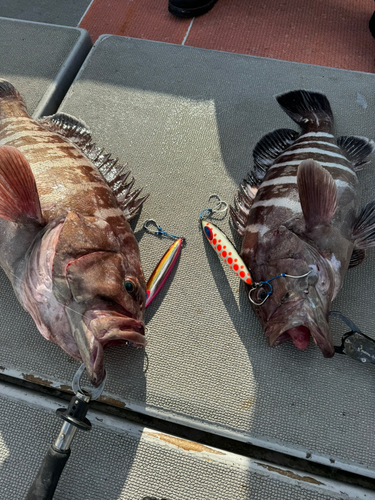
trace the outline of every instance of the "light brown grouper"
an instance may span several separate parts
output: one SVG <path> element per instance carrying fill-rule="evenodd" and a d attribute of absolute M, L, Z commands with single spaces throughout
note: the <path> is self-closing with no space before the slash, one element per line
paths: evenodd
<path fill-rule="evenodd" d="M 311 336 L 326 358 L 334 355 L 334 348 L 328 325 L 329 305 L 340 289 L 347 269 L 362 262 L 366 248 L 375 245 L 375 201 L 360 210 L 357 171 L 362 169 L 374 147 L 373 142 L 363 137 L 340 137 L 336 140 L 333 135 L 333 115 L 327 98 L 323 94 L 297 90 L 277 97 L 277 101 L 286 112 L 302 129 L 301 133 L 288 129 L 277 130 L 263 137 L 254 149 L 254 168 L 248 179 L 241 185 L 235 209 L 231 208 L 232 219 L 238 233 L 243 238 L 241 256 L 251 272 L 255 285 L 248 286 L 249 299 L 261 323 L 270 345 L 275 346 L 289 339 L 300 349 L 306 349 Z"/>
<path fill-rule="evenodd" d="M 146 198 L 136 199 L 140 191 L 131 192 L 134 180 L 124 184 L 130 173 L 116 166 L 116 162 L 91 143 L 91 136 L 84 125 L 68 115 L 59 114 L 36 121 L 30 118 L 20 95 L 9 82 L 0 79 L 0 264 L 10 279 L 19 302 L 30 314 L 44 338 L 54 341 L 71 356 L 84 363 L 91 382 L 97 387 L 104 378 L 103 350 L 106 346 L 127 343 L 137 346 L 145 345 L 144 308 L 146 289 L 137 242 L 128 222 Z"/>

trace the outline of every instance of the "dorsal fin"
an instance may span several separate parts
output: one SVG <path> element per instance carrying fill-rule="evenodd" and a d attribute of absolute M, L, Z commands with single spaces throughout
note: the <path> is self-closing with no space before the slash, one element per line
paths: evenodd
<path fill-rule="evenodd" d="M 251 180 L 244 180 L 239 189 L 238 195 L 235 199 L 235 205 L 229 207 L 230 214 L 232 219 L 233 225 L 238 234 L 242 237 L 244 234 L 250 210 L 257 192 L 258 188 L 256 184 L 251 182 Z"/>
<path fill-rule="evenodd" d="M 355 267 L 363 262 L 366 253 L 364 249 L 356 249 L 356 247 L 353 251 L 349 264 L 349 268 Z"/>
<path fill-rule="evenodd" d="M 254 175 L 256 179 L 261 180 L 263 179 L 268 169 L 274 162 L 276 158 L 295 142 L 299 135 L 299 133 L 291 129 L 278 129 L 262 137 L 253 150 L 254 168 Z"/>
<path fill-rule="evenodd" d="M 337 206 L 337 190 L 336 185 L 331 174 L 326 170 L 316 161 L 309 159 L 302 161 L 297 170 L 297 182 L 300 201 L 306 225 L 306 229 L 309 231 L 321 224 L 326 224 L 331 221 L 335 213 Z"/>
<path fill-rule="evenodd" d="M 375 246 L 375 201 L 372 201 L 365 206 L 362 210 L 354 226 L 353 231 L 352 238 L 355 244 L 355 249 L 364 249 Z"/>
<path fill-rule="evenodd" d="M 92 143 L 92 137 L 90 132 L 85 123 L 78 120 L 73 116 L 63 113 L 59 113 L 54 115 L 40 119 L 38 123 L 52 132 L 60 134 L 78 147 L 82 152 L 99 170 L 115 195 L 120 207 L 124 211 L 125 217 L 129 220 L 133 217 L 138 209 L 149 195 L 136 200 L 141 190 L 130 192 L 135 181 L 134 177 L 129 184 L 124 184 L 131 172 L 126 170 L 126 166 L 117 166 L 118 158 L 113 159 L 110 154 L 106 154 L 103 149 Z"/>
<path fill-rule="evenodd" d="M 0 218 L 8 220 L 22 225 L 30 223 L 40 225 L 44 224 L 39 198 L 36 185 L 35 179 L 28 162 L 22 153 L 13 147 L 3 145 L 0 149 Z"/>
<path fill-rule="evenodd" d="M 57 113 L 57 114 L 42 118 L 38 120 L 38 123 L 52 132 L 60 134 L 75 144 L 80 148 L 84 147 L 88 143 L 90 143 L 92 139 L 91 134 L 88 128 L 85 124 L 69 114 L 61 113 Z"/>
<path fill-rule="evenodd" d="M 354 136 L 342 136 L 337 138 L 337 145 L 343 150 L 346 155 L 348 159 L 354 166 L 354 171 L 360 171 L 365 164 L 369 163 L 368 156 L 374 151 L 375 147 L 374 141 L 364 137 Z"/>

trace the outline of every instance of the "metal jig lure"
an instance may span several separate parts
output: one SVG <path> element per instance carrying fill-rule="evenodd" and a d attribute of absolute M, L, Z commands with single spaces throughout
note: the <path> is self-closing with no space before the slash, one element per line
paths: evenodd
<path fill-rule="evenodd" d="M 152 234 L 159 235 L 164 235 L 176 240 L 165 253 L 155 268 L 148 281 L 146 287 L 146 300 L 145 307 L 147 307 L 154 299 L 160 291 L 172 270 L 176 262 L 181 250 L 182 244 L 185 240 L 185 238 L 176 236 L 166 232 L 152 219 L 150 219 L 144 222 L 144 229 Z M 149 229 L 149 225 L 154 224 L 157 228 L 157 231 L 153 231 Z"/>
<path fill-rule="evenodd" d="M 226 213 L 228 207 L 227 203 L 221 200 L 218 195 L 210 195 L 209 200 L 215 196 L 218 200 L 217 205 L 213 208 L 209 208 L 202 211 L 199 216 L 203 231 L 207 239 L 218 255 L 236 274 L 242 280 L 250 286 L 253 282 L 250 272 L 234 246 L 220 229 L 215 225 L 208 221 L 205 217 L 209 216 L 216 213 Z"/>

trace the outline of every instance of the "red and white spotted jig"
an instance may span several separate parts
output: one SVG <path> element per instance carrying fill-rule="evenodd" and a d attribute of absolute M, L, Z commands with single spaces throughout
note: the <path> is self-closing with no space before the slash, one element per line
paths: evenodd
<path fill-rule="evenodd" d="M 222 231 L 215 225 L 207 220 L 205 217 L 215 213 L 224 213 L 227 211 L 228 207 L 227 203 L 223 201 L 216 195 L 211 195 L 209 199 L 216 197 L 219 201 L 215 207 L 203 210 L 199 216 L 203 231 L 207 239 L 221 259 L 234 271 L 239 278 L 249 285 L 253 285 L 253 280 L 250 272 L 246 265 L 233 245 Z"/>

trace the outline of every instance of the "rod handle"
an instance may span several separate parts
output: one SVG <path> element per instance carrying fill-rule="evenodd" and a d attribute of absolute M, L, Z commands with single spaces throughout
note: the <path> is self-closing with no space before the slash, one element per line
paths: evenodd
<path fill-rule="evenodd" d="M 59 450 L 51 444 L 49 447 L 41 466 L 24 500 L 52 500 L 56 488 L 62 472 L 70 455 L 71 450 Z"/>

